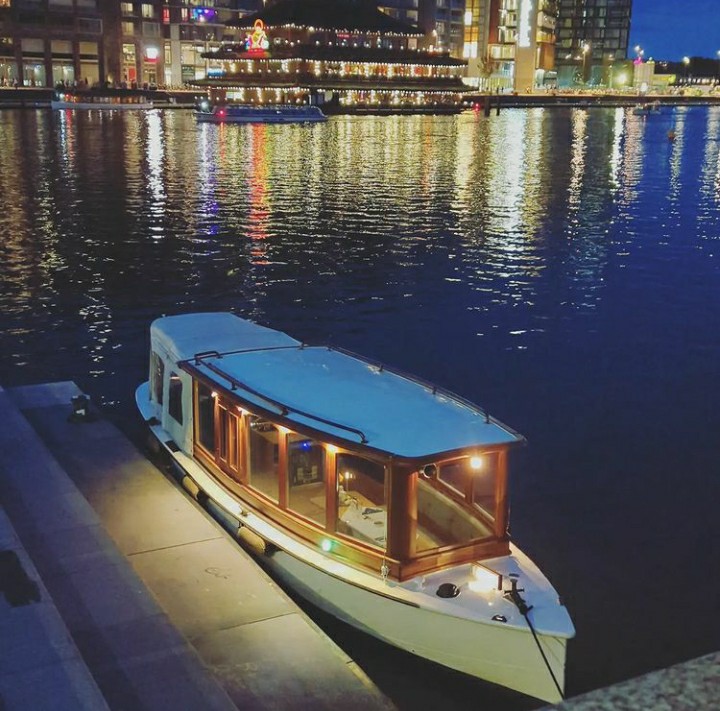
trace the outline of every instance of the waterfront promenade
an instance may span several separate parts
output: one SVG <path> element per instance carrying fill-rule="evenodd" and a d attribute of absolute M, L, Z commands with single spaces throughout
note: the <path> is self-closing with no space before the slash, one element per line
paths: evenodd
<path fill-rule="evenodd" d="M 0 595 L 0 707 L 5 711 L 32 709 L 131 709 L 135 711 L 217 709 L 390 709 L 391 705 L 350 658 L 319 629 L 214 520 L 138 452 L 116 428 L 92 409 L 91 422 L 69 422 L 70 397 L 80 393 L 72 382 L 0 390 L 2 460 L 0 464 L 0 587 L 5 596 Z"/>
<path fill-rule="evenodd" d="M 481 108 L 489 101 L 492 110 L 512 108 L 568 108 L 632 107 L 649 102 L 658 102 L 665 106 L 720 106 L 720 94 L 696 96 L 687 96 L 676 94 L 658 94 L 640 95 L 628 93 L 583 92 L 558 91 L 517 94 L 509 93 L 503 94 L 469 93 L 464 96 L 462 104 L 456 107 L 457 111 L 472 108 Z M 17 88 L 0 87 L 0 108 L 48 108 L 55 93 L 54 89 L 21 87 Z M 156 108 L 193 109 L 206 92 L 201 89 L 148 90 L 147 95 Z M 381 110 L 368 106 L 343 107 L 340 113 L 433 113 L 433 107 L 424 107 L 422 111 L 415 108 L 406 112 L 402 108 Z M 448 113 L 447 107 L 441 111 L 437 112 Z"/>

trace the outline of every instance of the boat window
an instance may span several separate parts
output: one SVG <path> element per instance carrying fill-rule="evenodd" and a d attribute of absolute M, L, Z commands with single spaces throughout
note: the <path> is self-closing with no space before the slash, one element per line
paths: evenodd
<path fill-rule="evenodd" d="M 183 424 L 182 397 L 182 382 L 179 375 L 171 371 L 169 383 L 168 412 L 171 417 L 176 420 L 179 424 Z"/>
<path fill-rule="evenodd" d="M 157 353 L 151 351 L 150 372 L 152 397 L 155 402 L 162 405 L 163 401 L 164 362 Z"/>
<path fill-rule="evenodd" d="M 337 466 L 338 498 L 338 512 L 337 531 L 364 543 L 386 548 L 387 512 L 385 477 L 385 467 L 381 463 L 351 454 L 339 454 L 336 459 Z"/>
<path fill-rule="evenodd" d="M 441 465 L 439 471 L 439 479 L 463 497 L 467 489 L 469 470 L 467 464 L 466 459 L 459 459 Z"/>
<path fill-rule="evenodd" d="M 254 415 L 248 415 L 249 471 L 249 483 L 251 487 L 277 502 L 279 494 L 278 461 L 279 453 L 279 435 L 277 427 L 270 422 Z"/>
<path fill-rule="evenodd" d="M 217 456 L 220 461 L 231 474 L 235 478 L 239 479 L 240 426 L 240 419 L 235 411 L 226 407 L 223 403 L 218 403 L 218 447 Z"/>
<path fill-rule="evenodd" d="M 324 475 L 324 448 L 320 443 L 292 432 L 288 437 L 288 507 L 292 510 L 325 526 L 325 515 L 326 505 Z"/>
<path fill-rule="evenodd" d="M 462 499 L 473 504 L 487 515 L 492 521 L 495 517 L 496 505 L 496 487 L 498 464 L 498 452 L 484 452 L 476 455 L 455 459 L 441 464 L 439 468 L 439 480 Z"/>
<path fill-rule="evenodd" d="M 443 546 L 464 544 L 479 539 L 487 538 L 493 534 L 490 524 L 474 513 L 470 507 L 465 506 L 447 491 L 419 478 L 417 490 L 417 523 L 416 546 L 417 552 L 423 552 Z"/>
<path fill-rule="evenodd" d="M 200 383 L 198 386 L 198 439 L 200 444 L 210 452 L 214 452 L 215 442 L 215 398 L 213 398 L 211 389 L 205 385 Z"/>
<path fill-rule="evenodd" d="M 499 465 L 499 454 L 495 453 L 484 453 L 478 457 L 477 467 L 472 476 L 472 488 L 473 504 L 486 514 L 489 519 L 494 520 L 496 515 L 497 499 L 496 488 Z"/>

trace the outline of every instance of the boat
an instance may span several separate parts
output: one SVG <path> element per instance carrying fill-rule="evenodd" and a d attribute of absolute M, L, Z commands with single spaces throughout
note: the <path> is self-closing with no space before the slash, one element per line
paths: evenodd
<path fill-rule="evenodd" d="M 659 102 L 655 102 L 651 103 L 647 103 L 636 106 L 633 109 L 633 115 L 647 115 L 661 113 L 661 106 Z"/>
<path fill-rule="evenodd" d="M 232 123 L 280 123 L 321 122 L 327 120 L 327 116 L 316 105 L 247 105 L 243 104 L 231 105 L 218 105 L 210 106 L 204 103 L 196 110 L 196 118 L 198 122 L 219 124 Z"/>
<path fill-rule="evenodd" d="M 143 91 L 130 89 L 108 89 L 70 90 L 57 90 L 51 104 L 51 108 L 57 110 L 66 109 L 89 110 L 146 110 L 155 108 L 153 103 Z"/>
<path fill-rule="evenodd" d="M 576 633 L 569 614 L 545 575 L 510 539 L 508 531 L 508 461 L 511 451 L 525 443 L 522 436 L 470 401 L 416 377 L 335 347 L 307 345 L 291 336 L 228 313 L 197 313 L 161 317 L 150 325 L 150 378 L 136 389 L 136 403 L 157 444 L 164 449 L 178 478 L 257 556 L 277 579 L 323 610 L 378 639 L 439 664 L 552 703 L 563 697 L 567 641 Z"/>

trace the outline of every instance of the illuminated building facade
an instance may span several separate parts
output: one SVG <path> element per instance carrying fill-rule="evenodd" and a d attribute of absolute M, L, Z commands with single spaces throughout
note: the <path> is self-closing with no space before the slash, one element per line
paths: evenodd
<path fill-rule="evenodd" d="M 143 85 L 179 85 L 206 75 L 207 62 L 201 55 L 236 37 L 234 31 L 226 27 L 226 22 L 237 17 L 236 0 L 24 0 L 0 0 L 0 85 L 54 86 L 59 83 L 89 85 L 107 81 L 112 84 Z"/>
<path fill-rule="evenodd" d="M 559 86 L 570 86 L 574 84 L 607 84 L 614 63 L 626 60 L 630 28 L 632 0 L 558 0 L 558 40 L 556 48 L 556 60 Z"/>
<path fill-rule="evenodd" d="M 112 47 L 106 45 L 103 35 L 103 13 L 97 0 L 46 0 L 42 2 L 19 2 L 15 0 L 0 0 L 0 85 L 51 86 L 59 83 L 94 82 L 104 75 Z"/>
<path fill-rule="evenodd" d="M 219 49 L 222 42 L 231 42 L 238 38 L 236 33 L 224 24 L 238 17 L 232 0 L 198 0 L 199 5 L 189 1 L 175 0 L 162 6 L 164 83 L 169 86 L 179 86 L 207 76 L 208 62 L 202 55 L 208 52 Z"/>
<path fill-rule="evenodd" d="M 261 11 L 241 18 L 233 24 L 245 35 L 242 42 L 225 45 L 219 51 L 206 54 L 209 70 L 207 79 L 195 81 L 193 85 L 207 87 L 213 100 L 247 103 L 322 103 L 326 111 L 386 110 L 409 111 L 438 110 L 459 110 L 463 93 L 469 89 L 463 82 L 467 62 L 436 51 L 431 52 L 417 48 L 424 34 L 416 27 L 401 22 L 378 10 L 375 5 L 361 0 L 282 0 Z"/>
<path fill-rule="evenodd" d="M 390 16 L 403 22 L 417 26 L 426 35 L 422 45 L 431 50 L 446 51 L 452 56 L 458 58 L 463 57 L 464 22 L 466 7 L 472 0 L 381 0 L 378 9 Z"/>
<path fill-rule="evenodd" d="M 120 64 L 118 76 L 128 85 L 139 84 L 177 86 L 205 77 L 207 72 L 207 62 L 201 55 L 219 47 L 222 41 L 231 41 L 235 35 L 224 24 L 238 15 L 231 0 L 145 0 L 141 2 L 119 1 L 120 14 L 118 31 Z"/>
<path fill-rule="evenodd" d="M 527 91 L 555 84 L 554 53 L 557 16 L 557 0 L 467 0 L 465 39 L 463 53 L 469 60 L 468 80 L 481 89 Z"/>

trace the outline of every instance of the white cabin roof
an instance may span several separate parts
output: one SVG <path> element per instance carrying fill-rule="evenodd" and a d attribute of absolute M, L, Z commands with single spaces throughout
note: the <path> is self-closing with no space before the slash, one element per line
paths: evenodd
<path fill-rule="evenodd" d="M 432 387 L 342 352 L 325 347 L 307 347 L 283 333 L 262 327 L 229 314 L 197 314 L 161 319 L 153 323 L 153 338 L 169 339 L 180 360 L 193 358 L 198 352 L 217 351 L 221 356 L 212 355 L 190 364 L 198 372 L 227 389 L 236 381 L 236 394 L 244 401 L 282 415 L 286 419 L 356 444 L 361 442 L 361 436 L 332 423 L 361 431 L 367 440 L 367 446 L 402 457 L 416 458 L 468 447 L 483 447 L 521 442 L 522 437 L 486 415 L 481 409 L 440 390 L 434 393 Z M 267 400 L 286 405 L 286 412 Z"/>
<path fill-rule="evenodd" d="M 177 361 L 189 359 L 201 352 L 214 351 L 225 353 L 240 349 L 245 350 L 270 348 L 282 346 L 299 346 L 300 342 L 283 333 L 240 318 L 228 312 L 185 314 L 158 318 L 151 325 L 151 340 L 154 345 L 158 344 L 163 348 Z"/>

